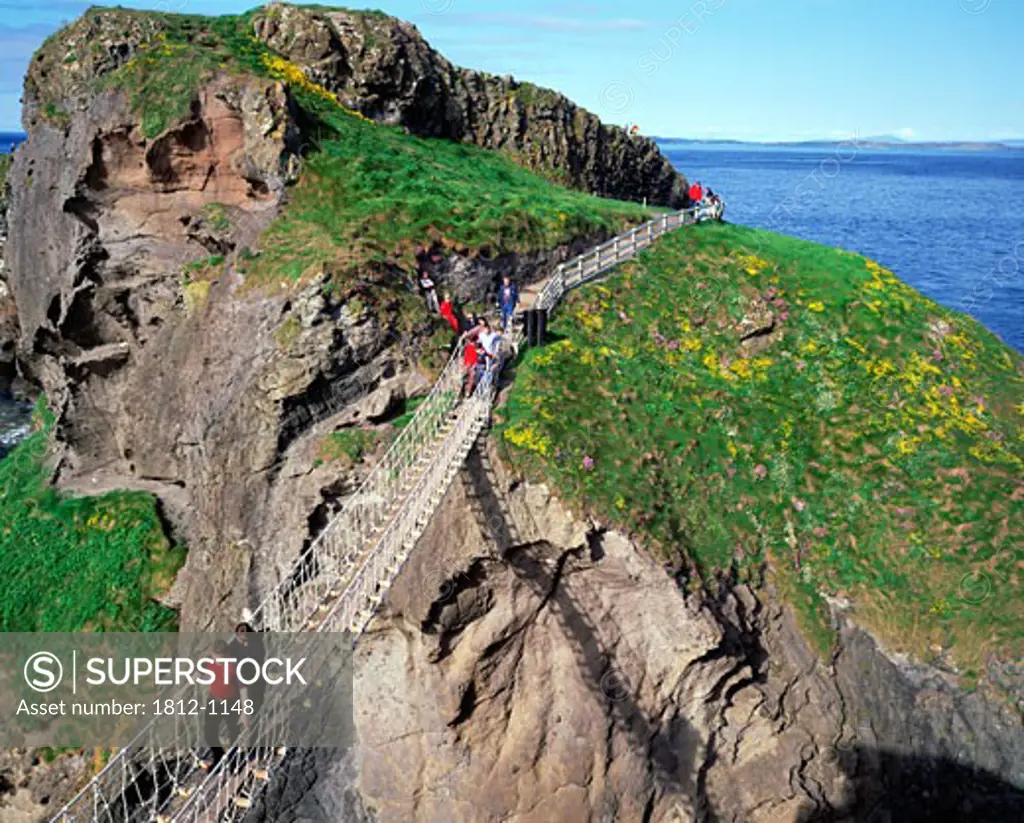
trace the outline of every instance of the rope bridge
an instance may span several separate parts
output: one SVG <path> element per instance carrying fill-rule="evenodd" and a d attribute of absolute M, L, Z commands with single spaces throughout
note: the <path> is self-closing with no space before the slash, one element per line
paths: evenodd
<path fill-rule="evenodd" d="M 407 559 L 473 445 L 488 422 L 495 391 L 495 373 L 488 371 L 468 398 L 461 398 L 464 371 L 462 361 L 464 344 L 461 340 L 430 392 L 394 443 L 343 507 L 297 559 L 290 574 L 283 578 L 253 611 L 249 621 L 259 630 L 275 632 L 350 632 L 356 639 L 363 633 Z M 95 777 L 51 820 L 61 822 L 142 823 L 146 821 L 227 821 L 241 818 L 287 751 L 255 746 L 251 742 L 273 740 L 289 719 L 269 702 L 256 716 L 233 750 L 208 772 L 200 767 L 198 754 L 207 748 L 195 726 L 182 722 L 172 744 L 150 724 L 126 747 L 118 750 Z M 589 281 L 641 251 L 662 234 L 688 224 L 722 217 L 723 203 L 663 214 L 557 267 L 532 306 L 550 313 L 567 291 Z M 520 323 L 512 334 L 512 345 L 517 349 L 523 337 Z"/>

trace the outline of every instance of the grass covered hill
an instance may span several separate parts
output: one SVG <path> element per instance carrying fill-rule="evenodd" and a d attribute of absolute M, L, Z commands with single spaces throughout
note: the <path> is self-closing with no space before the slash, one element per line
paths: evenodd
<path fill-rule="evenodd" d="M 25 87 L 37 114 L 52 127 L 69 125 L 83 98 L 122 89 L 142 135 L 149 140 L 188 116 L 199 89 L 216 78 L 281 82 L 301 108 L 308 131 L 299 180 L 287 193 L 281 213 L 251 249 L 188 266 L 182 271 L 186 298 L 200 294 L 225 266 L 236 266 L 253 288 L 274 288 L 301 283 L 307 274 L 329 270 L 335 286 L 370 280 L 373 286 L 362 296 L 380 308 L 398 302 L 407 322 L 436 326 L 441 356 L 447 356 L 448 329 L 426 313 L 422 300 L 409 288 L 417 248 L 430 244 L 487 254 L 552 248 L 592 234 L 612 233 L 651 214 L 639 205 L 597 198 L 553 183 L 502 154 L 448 140 L 419 138 L 401 128 L 377 125 L 345 107 L 334 95 L 252 35 L 252 15 L 209 17 L 94 9 L 47 41 L 36 55 Z M 154 499 L 144 494 L 115 493 L 95 498 L 69 499 L 48 487 L 47 426 L 40 422 L 40 430 L 0 462 L 0 629 L 11 631 L 99 629 L 142 630 L 172 627 L 175 615 L 153 598 L 169 586 L 184 559 L 184 549 L 170 545 L 162 533 Z M 326 443 L 323 459 L 357 462 L 373 445 L 366 440 Z M 230 223 L 225 210 L 212 203 L 203 213 L 212 224 Z M 410 277 L 366 278 L 368 270 L 405 270 Z M 296 320 L 287 320 L 279 335 L 284 342 Z M 0 156 L 0 175 L 6 171 L 6 156 Z"/>
<path fill-rule="evenodd" d="M 74 24 L 51 37 L 34 57 L 25 88 L 44 118 L 59 125 L 71 118 L 76 99 L 110 90 L 123 90 L 143 135 L 150 140 L 189 115 L 200 88 L 217 78 L 274 80 L 283 83 L 305 112 L 307 133 L 302 139 L 303 173 L 283 215 L 260 241 L 261 258 L 244 268 L 249 277 L 270 282 L 294 281 L 307 271 L 319 271 L 325 265 L 342 275 L 370 263 L 392 263 L 412 269 L 414 249 L 433 242 L 453 248 L 500 253 L 551 248 L 583 236 L 615 231 L 649 217 L 649 211 L 637 204 L 598 198 L 555 184 L 515 163 L 511 155 L 449 140 L 417 138 L 402 128 L 378 125 L 343 105 L 336 94 L 310 79 L 307 73 L 253 35 L 254 20 L 259 11 L 215 17 L 93 8 Z M 116 40 L 131 43 L 132 58 L 112 66 L 101 43 Z M 357 13 L 376 20 L 380 13 Z"/>
<path fill-rule="evenodd" d="M 176 627 L 176 613 L 154 599 L 169 588 L 186 555 L 183 547 L 172 545 L 164 534 L 152 496 L 135 492 L 116 492 L 88 498 L 68 498 L 49 488 L 46 458 L 52 418 L 41 411 L 37 415 L 38 430 L 17 446 L 0 464 L 0 631 L 168 631 Z"/>
<path fill-rule="evenodd" d="M 823 651 L 833 642 L 824 597 L 844 597 L 854 604 L 856 618 L 894 649 L 954 661 L 968 678 L 979 675 L 990 653 L 1011 661 L 1024 653 L 1024 599 L 1021 595 L 1024 527 L 1024 370 L 1020 356 L 965 315 L 949 313 L 861 255 L 729 225 L 706 225 L 670 235 L 605 281 L 570 294 L 552 324 L 555 342 L 526 354 L 504 413 L 502 436 L 513 460 L 549 479 L 562 494 L 602 520 L 642 535 L 673 560 L 683 553 L 711 586 L 726 575 L 775 586 Z"/>

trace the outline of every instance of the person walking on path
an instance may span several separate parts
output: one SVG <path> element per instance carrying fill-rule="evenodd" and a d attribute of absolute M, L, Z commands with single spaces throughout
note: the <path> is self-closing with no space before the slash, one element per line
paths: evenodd
<path fill-rule="evenodd" d="M 491 329 L 490 325 L 485 321 L 483 330 L 479 335 L 479 339 L 486 356 L 486 371 L 493 376 L 499 372 L 501 367 L 502 355 L 503 337 L 500 331 Z"/>
<path fill-rule="evenodd" d="M 239 695 L 234 664 L 226 660 L 230 657 L 228 644 L 218 639 L 213 648 L 214 658 L 225 658 L 224 662 L 214 662 L 209 668 L 214 674 L 214 678 L 209 687 L 210 702 L 205 713 L 204 724 L 205 739 L 210 750 L 210 756 L 199 764 L 203 769 L 212 770 L 225 755 L 225 748 L 220 737 L 221 727 L 226 726 L 230 738 L 233 742 L 239 735 L 238 717 L 231 710 Z"/>
<path fill-rule="evenodd" d="M 499 294 L 501 325 L 502 330 L 507 333 L 510 326 L 512 317 L 519 302 L 519 295 L 517 287 L 512 282 L 509 276 L 505 276 Z"/>
<path fill-rule="evenodd" d="M 483 358 L 478 340 L 466 336 L 463 354 L 463 363 L 465 374 L 462 389 L 462 396 L 467 397 L 471 395 L 475 387 L 477 379 L 477 371 Z"/>
<path fill-rule="evenodd" d="M 236 659 L 239 666 L 243 660 L 252 660 L 261 671 L 265 660 L 266 654 L 264 643 L 260 633 L 255 631 L 249 623 L 242 622 L 235 626 L 235 637 L 228 645 L 228 656 Z M 258 711 L 264 700 L 266 685 L 260 676 L 255 682 L 242 687 L 245 692 L 244 698 L 253 700 L 253 712 Z M 244 676 L 248 679 L 250 675 L 251 664 L 247 664 Z"/>
<path fill-rule="evenodd" d="M 450 294 L 445 293 L 439 309 L 441 315 L 451 326 L 457 335 L 460 331 L 460 324 Z"/>
<path fill-rule="evenodd" d="M 439 313 L 440 308 L 434 282 L 428 273 L 425 268 L 420 268 L 419 283 L 421 289 L 424 293 L 427 305 L 430 310 L 435 313 Z"/>

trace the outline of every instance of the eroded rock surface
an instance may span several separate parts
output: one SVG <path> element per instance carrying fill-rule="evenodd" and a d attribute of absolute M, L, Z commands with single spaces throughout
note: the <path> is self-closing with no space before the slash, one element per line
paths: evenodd
<path fill-rule="evenodd" d="M 629 136 L 623 128 L 604 126 L 597 117 L 556 92 L 502 77 L 456 67 L 430 47 L 414 26 L 379 13 L 361 13 L 270 4 L 253 18 L 255 35 L 305 70 L 311 78 L 336 93 L 345 104 L 378 121 L 408 126 L 414 133 L 452 138 L 503 151 L 530 168 L 543 171 L 575 187 L 598 194 L 637 201 L 647 197 L 651 202 L 678 207 L 683 204 L 687 184 L 649 138 Z"/>
<path fill-rule="evenodd" d="M 810 649 L 783 609 L 764 606 L 742 586 L 714 600 L 684 593 L 673 577 L 628 537 L 576 520 L 544 487 L 521 482 L 506 472 L 489 444 L 472 453 L 358 650 L 356 674 L 357 745 L 351 753 L 303 753 L 281 774 L 250 819 L 327 821 L 338 808 L 360 821 L 566 821 L 745 821 L 1009 819 L 1024 793 L 1012 787 L 1021 750 L 1011 714 L 982 699 L 946 694 L 947 706 L 898 672 L 868 637 L 849 624 L 836 660 L 823 663 Z M 957 756 L 941 731 L 970 718 L 975 737 Z M 855 677 L 865 666 L 880 674 L 878 682 Z"/>

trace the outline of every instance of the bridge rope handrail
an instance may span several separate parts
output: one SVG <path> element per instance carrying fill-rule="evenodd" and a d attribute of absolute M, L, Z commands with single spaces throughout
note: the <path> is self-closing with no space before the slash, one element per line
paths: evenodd
<path fill-rule="evenodd" d="M 357 638 L 366 628 L 489 417 L 496 387 L 494 371 L 488 371 L 468 398 L 462 399 L 464 339 L 460 340 L 429 393 L 391 446 L 337 513 L 248 616 L 258 629 L 273 631 L 349 631 Z M 155 740 L 155 724 L 149 723 L 128 746 L 117 751 L 99 773 L 53 817 L 53 821 L 166 819 L 199 821 L 214 818 L 238 789 L 239 775 L 229 773 L 227 756 L 198 782 L 194 751 L 202 741 L 187 739 L 192 729 L 183 725 L 172 746 Z M 589 281 L 641 251 L 662 234 L 688 224 L 722 216 L 724 202 L 662 214 L 621 234 L 558 266 L 537 297 L 532 307 L 552 312 L 566 292 Z M 261 713 L 257 723 L 244 733 L 235 749 L 244 751 L 246 739 L 269 740 L 283 718 Z M 145 775 L 148 781 L 159 772 L 169 775 L 170 792 L 155 792 L 146 800 L 130 788 Z M 512 343 L 517 349 L 523 333 L 517 324 Z M 253 782 L 255 770 L 250 764 L 242 779 Z M 132 809 L 128 798 L 134 795 L 138 808 Z"/>

